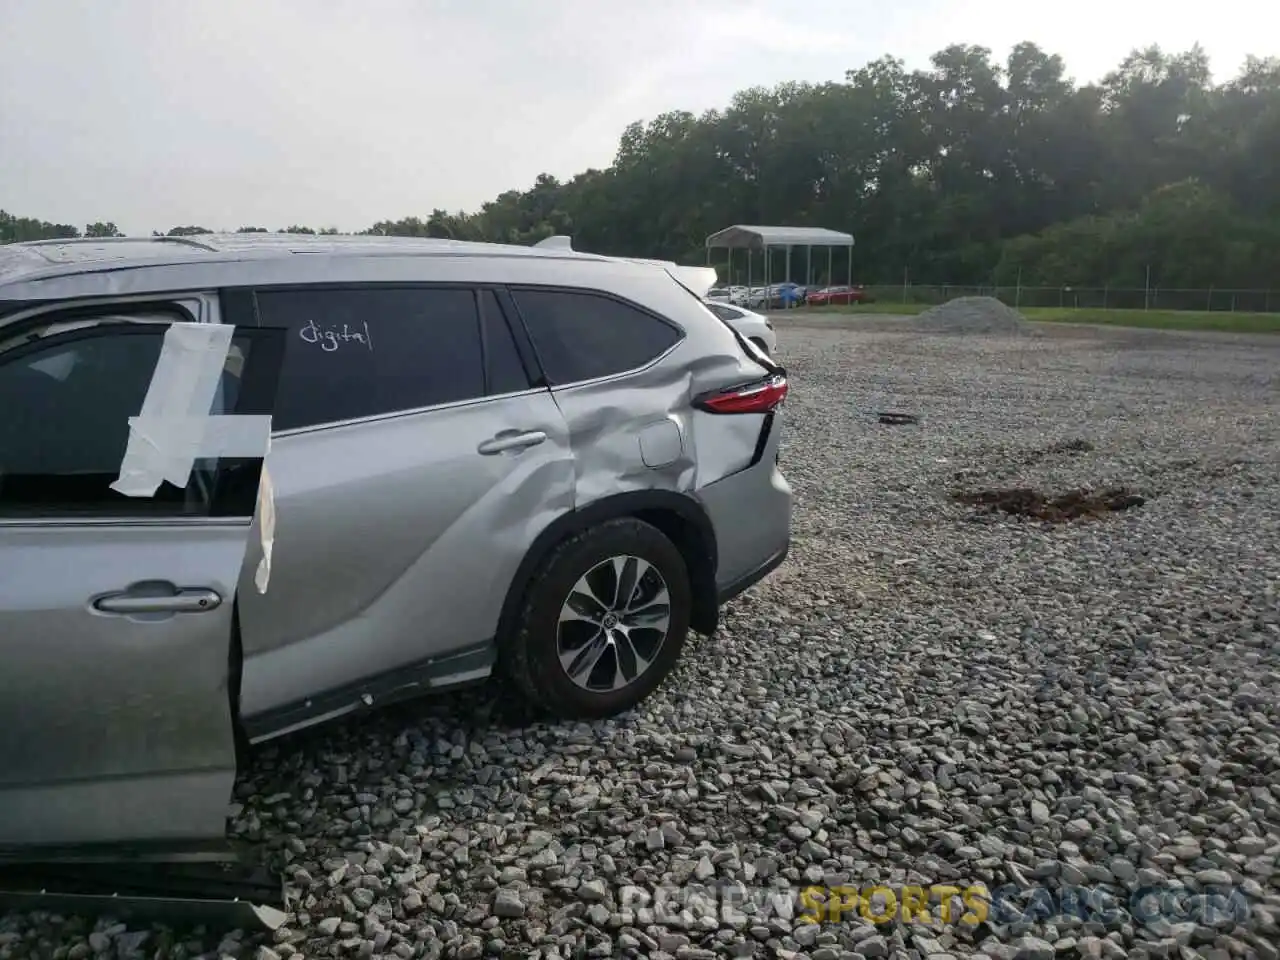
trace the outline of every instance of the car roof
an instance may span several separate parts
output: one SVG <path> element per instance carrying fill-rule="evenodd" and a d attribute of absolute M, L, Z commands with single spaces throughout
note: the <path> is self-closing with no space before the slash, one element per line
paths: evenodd
<path fill-rule="evenodd" d="M 560 249 L 469 242 L 444 239 L 366 235 L 313 235 L 245 233 L 139 238 L 83 238 L 46 240 L 0 245 L 0 297 L 5 286 L 72 275 L 175 265 L 218 264 L 242 261 L 285 260 L 304 255 L 335 257 L 470 257 L 619 262 L 615 259 Z"/>

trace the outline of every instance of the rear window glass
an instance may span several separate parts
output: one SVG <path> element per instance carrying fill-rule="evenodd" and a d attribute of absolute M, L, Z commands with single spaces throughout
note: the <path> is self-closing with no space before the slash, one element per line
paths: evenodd
<path fill-rule="evenodd" d="M 678 328 L 637 308 L 606 296 L 588 292 L 525 288 L 511 291 L 551 385 L 575 383 L 635 370 L 655 360 L 677 343 L 683 337 Z"/>

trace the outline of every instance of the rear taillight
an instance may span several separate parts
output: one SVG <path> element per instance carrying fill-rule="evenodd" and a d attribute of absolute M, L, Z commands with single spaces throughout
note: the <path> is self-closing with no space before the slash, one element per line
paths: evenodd
<path fill-rule="evenodd" d="M 701 396 L 695 400 L 694 406 L 709 413 L 722 414 L 762 414 L 772 412 L 785 400 L 788 392 L 788 383 L 785 376 L 777 375 L 759 381 Z"/>

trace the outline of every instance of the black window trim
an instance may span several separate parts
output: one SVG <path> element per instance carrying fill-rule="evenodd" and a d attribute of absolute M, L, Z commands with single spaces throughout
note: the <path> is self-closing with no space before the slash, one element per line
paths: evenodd
<path fill-rule="evenodd" d="M 485 379 L 485 398 L 492 399 L 519 396 L 546 389 L 547 382 L 532 352 L 532 345 L 523 343 L 511 320 L 515 307 L 504 287 L 494 284 L 481 284 L 474 286 L 480 330 Z M 507 330 L 513 341 L 522 370 L 529 385 L 519 390 L 499 393 L 493 391 L 491 382 L 492 370 L 490 365 L 486 299 L 482 294 L 493 291 L 498 307 L 498 322 Z M 521 334 L 525 332 L 521 323 Z"/>
<path fill-rule="evenodd" d="M 216 291 L 220 307 L 220 321 L 224 323 L 263 326 L 257 300 L 258 293 L 393 289 L 402 290 L 460 290 L 472 293 L 481 344 L 485 394 L 482 396 L 340 420 L 333 420 L 284 429 L 273 429 L 272 438 L 282 438 L 361 425 L 485 403 L 497 399 L 527 395 L 546 388 L 545 378 L 539 365 L 536 373 L 530 373 L 530 361 L 537 362 L 530 343 L 522 346 L 522 335 L 528 338 L 521 322 L 518 333 L 510 318 L 516 310 L 507 293 L 503 284 L 489 282 L 392 280 L 384 281 L 338 281 L 239 284 L 221 287 Z M 505 313 L 502 318 L 515 339 L 520 358 L 533 385 L 523 390 L 495 395 L 489 394 L 489 372 L 486 335 L 480 310 L 484 299 L 479 294 L 485 290 L 494 290 Z M 237 310 L 248 315 L 239 319 L 234 315 Z"/>
<path fill-rule="evenodd" d="M 211 525 L 244 526 L 252 517 L 253 511 L 231 510 L 218 498 L 216 488 L 214 497 L 197 512 L 166 511 L 163 503 L 151 511 L 140 508 L 150 498 L 139 499 L 134 505 L 140 507 L 136 513 L 118 509 L 100 508 L 64 512 L 0 514 L 0 526 L 12 527 L 79 526 L 87 524 L 136 526 Z M 20 343 L 0 353 L 0 367 L 20 360 L 25 356 L 54 347 L 111 336 L 156 335 L 158 326 L 166 328 L 174 322 L 194 322 L 174 318 L 153 323 L 107 324 L 77 328 Z M 258 376 L 244 384 L 232 413 L 260 414 L 270 409 L 275 384 Z M 241 332 L 255 340 L 255 347 L 273 352 L 277 356 L 266 361 L 266 369 L 278 368 L 284 345 L 283 333 L 253 336 L 256 328 L 243 328 Z M 174 314 L 190 317 L 190 312 L 170 303 L 167 310 L 158 304 L 147 304 L 151 309 L 135 311 L 144 314 Z M 125 313 L 103 303 L 96 308 L 102 318 Z M 61 311 L 55 310 L 39 315 L 43 318 L 60 316 Z M 249 368 L 253 371 L 263 371 L 263 365 L 255 361 Z M 259 472 L 265 458 L 224 458 L 257 460 Z M 118 501 L 114 506 L 123 507 L 127 501 Z M 261 331 L 271 331 L 276 328 L 260 327 Z M 55 318 L 54 324 L 67 321 Z"/>
<path fill-rule="evenodd" d="M 199 300 L 208 294 L 203 289 L 189 292 L 148 295 L 142 298 L 87 297 L 76 300 L 62 300 L 29 303 L 28 308 L 37 311 L 0 325 L 0 343 L 37 328 L 87 319 L 159 313 L 179 314 L 184 318 L 173 322 L 200 323 L 201 318 L 193 314 L 183 301 Z M 26 343 L 9 348 L 17 349 Z M 26 311 L 14 311 L 21 314 Z M 0 356 L 7 354 L 7 349 Z"/>
<path fill-rule="evenodd" d="M 476 332 L 479 342 L 482 375 L 481 384 L 483 396 L 487 397 L 491 396 L 492 373 L 490 369 L 490 348 L 487 328 L 485 322 L 485 311 L 483 303 L 484 299 L 479 290 L 472 287 L 471 291 L 474 314 L 476 321 Z"/>
<path fill-rule="evenodd" d="M 689 334 L 683 326 L 647 307 L 610 291 L 592 287 L 557 284 L 522 283 L 505 285 L 512 310 L 529 343 L 529 347 L 542 374 L 542 383 L 553 392 L 603 383 L 643 372 L 662 362 L 685 342 Z M 594 295 L 609 299 L 658 321 L 674 330 L 678 337 L 667 349 L 642 365 L 598 377 L 553 385 L 545 372 L 545 365 L 538 354 L 526 321 L 519 309 L 515 294 L 522 290 Z"/>

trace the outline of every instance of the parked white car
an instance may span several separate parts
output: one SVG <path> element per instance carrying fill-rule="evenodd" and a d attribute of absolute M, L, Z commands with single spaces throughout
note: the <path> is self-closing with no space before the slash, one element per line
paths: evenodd
<path fill-rule="evenodd" d="M 776 351 L 776 334 L 770 322 L 765 316 L 738 306 L 709 299 L 705 301 L 708 309 L 726 322 L 744 337 L 771 357 Z"/>
<path fill-rule="evenodd" d="M 709 290 L 705 298 L 706 300 L 721 303 L 726 303 L 739 306 L 747 306 L 751 293 L 750 289 L 742 286 L 731 286 L 727 287 L 715 287 Z"/>

